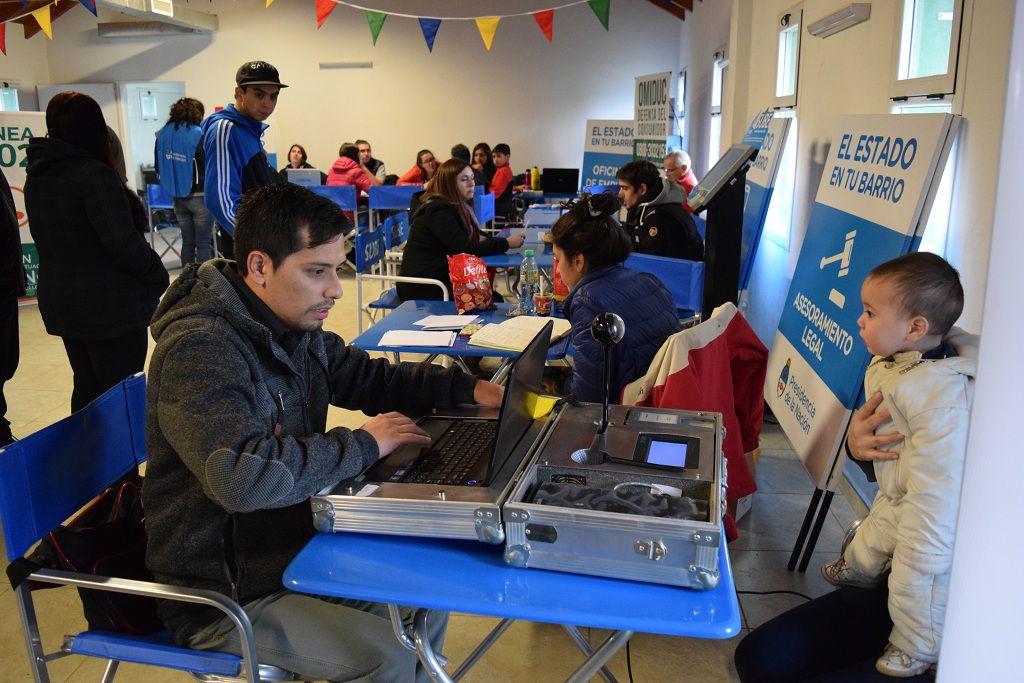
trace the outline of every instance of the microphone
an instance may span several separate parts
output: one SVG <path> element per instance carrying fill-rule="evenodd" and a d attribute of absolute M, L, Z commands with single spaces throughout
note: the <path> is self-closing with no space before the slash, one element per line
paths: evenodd
<path fill-rule="evenodd" d="M 604 372 L 602 418 L 597 432 L 591 445 L 587 450 L 586 459 L 586 464 L 599 464 L 605 462 L 609 456 L 605 447 L 605 436 L 609 423 L 609 403 L 612 378 L 613 352 L 614 346 L 623 339 L 625 332 L 625 324 L 620 316 L 611 312 L 604 312 L 595 317 L 591 325 L 591 334 L 604 348 Z"/>

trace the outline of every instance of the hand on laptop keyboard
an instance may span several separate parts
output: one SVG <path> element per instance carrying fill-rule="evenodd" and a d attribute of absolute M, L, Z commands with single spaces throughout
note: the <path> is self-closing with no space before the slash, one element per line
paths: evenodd
<path fill-rule="evenodd" d="M 390 412 L 376 416 L 360 427 L 376 440 L 379 450 L 379 456 L 384 457 L 400 447 L 408 444 L 424 446 L 431 444 L 431 437 L 412 420 L 403 414 L 396 412 Z"/>

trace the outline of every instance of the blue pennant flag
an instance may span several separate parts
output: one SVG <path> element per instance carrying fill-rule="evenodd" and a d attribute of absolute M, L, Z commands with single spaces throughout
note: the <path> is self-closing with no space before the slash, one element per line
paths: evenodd
<path fill-rule="evenodd" d="M 437 32 L 441 23 L 441 19 L 419 18 L 418 20 L 429 51 L 432 52 L 433 47 Z"/>
<path fill-rule="evenodd" d="M 95 4 L 95 0 L 80 0 L 80 3 L 95 16 L 97 16 L 97 10 Z"/>

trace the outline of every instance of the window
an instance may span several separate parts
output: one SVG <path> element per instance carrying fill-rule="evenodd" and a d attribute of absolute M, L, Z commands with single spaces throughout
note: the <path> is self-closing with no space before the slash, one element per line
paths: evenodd
<path fill-rule="evenodd" d="M 902 0 L 902 15 L 895 39 L 896 70 L 892 90 L 892 97 L 908 97 L 926 95 L 949 94 L 954 93 L 963 0 Z"/>
<path fill-rule="evenodd" d="M 802 19 L 802 10 L 795 9 L 780 15 L 777 49 L 777 70 L 775 100 L 775 107 L 791 107 L 796 105 L 797 87 L 799 63 L 800 35 Z"/>
<path fill-rule="evenodd" d="M 707 164 L 706 168 L 711 169 L 720 157 L 721 133 L 722 120 L 721 116 L 722 110 L 722 96 L 724 88 L 725 72 L 728 66 L 728 61 L 724 56 L 724 51 L 715 52 L 715 58 L 713 66 L 709 138 Z"/>
<path fill-rule="evenodd" d="M 948 231 L 952 200 L 952 179 L 956 162 L 957 145 L 955 141 L 950 150 L 922 237 L 918 250 L 929 252 L 945 257 Z M 925 103 L 902 103 L 893 107 L 893 114 L 952 113 L 952 106 L 950 102 L 929 102 Z"/>
<path fill-rule="evenodd" d="M 775 113 L 775 117 L 792 119 L 779 165 L 764 227 L 764 233 L 767 238 L 787 251 L 789 249 L 795 190 L 797 135 L 797 122 L 794 110 L 783 110 Z"/>
<path fill-rule="evenodd" d="M 676 108 L 677 107 L 676 119 L 679 128 L 678 135 L 685 138 L 686 132 L 686 87 L 687 73 L 685 69 L 680 72 L 677 88 Z"/>
<path fill-rule="evenodd" d="M 15 83 L 8 81 L 0 82 L 0 111 L 20 111 L 17 87 Z"/>

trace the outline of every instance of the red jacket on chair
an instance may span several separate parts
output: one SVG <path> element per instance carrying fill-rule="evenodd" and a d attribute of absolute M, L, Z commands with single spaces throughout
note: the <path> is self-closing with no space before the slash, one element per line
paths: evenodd
<path fill-rule="evenodd" d="M 708 320 L 668 338 L 655 357 L 646 375 L 624 387 L 622 397 L 622 404 L 722 413 L 726 434 L 723 450 L 727 469 L 727 499 L 732 502 L 757 490 L 754 478 L 743 455 L 757 448 L 763 419 L 763 393 L 768 351 L 733 304 L 728 303 L 716 309 Z M 725 520 L 727 537 L 733 541 L 738 535 L 734 520 L 728 514 Z"/>

